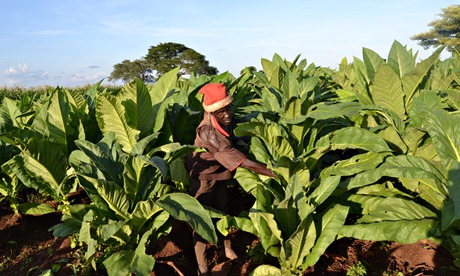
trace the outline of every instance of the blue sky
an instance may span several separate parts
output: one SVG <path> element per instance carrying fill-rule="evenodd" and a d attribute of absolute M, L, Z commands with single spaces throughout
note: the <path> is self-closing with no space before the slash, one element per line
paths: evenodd
<path fill-rule="evenodd" d="M 335 68 L 345 56 L 349 61 L 355 56 L 362 59 L 362 47 L 369 48 L 386 58 L 392 43 L 396 40 L 419 53 L 419 59 L 424 59 L 432 53 L 433 49 L 425 50 L 414 41 L 410 40 L 411 36 L 429 30 L 428 23 L 439 18 L 442 9 L 457 2 L 441 0 L 346 0 L 243 1 L 238 0 L 221 2 L 216 1 L 94 0 L 59 1 L 55 0 L 2 0 L 0 14 L 0 87 L 77 86 L 94 83 L 105 78 L 103 84 L 112 85 L 107 79 L 116 64 L 126 59 L 135 60 L 145 56 L 149 48 L 165 42 L 180 43 L 204 55 L 211 65 L 218 68 L 220 73 L 227 71 L 237 76 L 244 67 L 253 66 L 261 70 L 261 58 L 271 59 L 275 53 L 291 62 L 298 54 L 309 63 Z"/>

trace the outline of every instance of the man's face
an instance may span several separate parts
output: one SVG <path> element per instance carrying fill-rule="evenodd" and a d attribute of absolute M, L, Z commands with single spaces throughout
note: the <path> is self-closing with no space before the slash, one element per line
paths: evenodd
<path fill-rule="evenodd" d="M 222 108 L 212 113 L 212 114 L 220 124 L 227 126 L 228 125 L 232 122 L 232 119 L 233 113 L 231 105 L 229 105 L 227 106 Z"/>

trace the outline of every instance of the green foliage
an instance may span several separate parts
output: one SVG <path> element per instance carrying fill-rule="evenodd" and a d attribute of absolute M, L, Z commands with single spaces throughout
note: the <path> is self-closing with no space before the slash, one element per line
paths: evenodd
<path fill-rule="evenodd" d="M 196 74 L 214 75 L 218 73 L 217 68 L 210 66 L 208 62 L 203 55 L 190 48 L 187 47 L 182 44 L 169 42 L 167 43 L 161 43 L 155 46 L 150 47 L 145 58 L 150 65 L 157 73 L 157 78 L 177 67 L 181 67 L 180 75 L 187 74 L 198 73 Z"/>
<path fill-rule="evenodd" d="M 460 32 L 460 5 L 451 5 L 447 7 L 442 9 L 442 13 L 439 14 L 441 18 L 433 21 L 428 24 L 431 28 L 428 32 L 418 34 L 414 36 L 410 39 L 419 41 L 419 45 L 424 46 L 425 50 L 430 47 L 447 46 L 447 50 L 455 55 L 460 55 L 460 40 L 459 36 Z"/>
<path fill-rule="evenodd" d="M 237 79 L 228 73 L 208 77 L 197 71 L 187 79 L 180 77 L 184 69 L 172 64 L 154 86 L 148 86 L 138 77 L 117 90 L 101 89 L 100 83 L 82 92 L 59 88 L 47 91 L 35 98 L 26 93 L 22 99 L 5 98 L 0 107 L 0 140 L 1 162 L 0 193 L 16 212 L 40 214 L 52 211 L 38 202 L 22 204 L 16 197 L 24 188 L 32 188 L 38 193 L 56 200 L 63 215 L 61 223 L 54 227 L 55 236 L 75 235 L 86 249 L 85 260 L 96 269 L 101 261 L 109 274 L 149 274 L 156 261 L 146 253 L 146 248 L 170 231 L 172 219 L 185 221 L 204 238 L 215 244 L 217 237 L 211 218 L 217 220 L 217 228 L 224 236 L 233 228 L 255 234 L 260 240 L 263 253 L 278 258 L 279 266 L 260 265 L 250 275 L 298 275 L 317 262 L 330 244 L 341 237 L 410 243 L 429 238 L 439 240 L 450 249 L 460 267 L 459 208 L 460 148 L 458 114 L 459 107 L 460 61 L 454 57 L 440 62 L 441 47 L 427 59 L 417 62 L 417 55 L 395 40 L 386 59 L 369 49 L 363 48 L 363 59 L 355 57 L 351 64 L 344 58 L 336 71 L 309 64 L 298 56 L 292 63 L 275 54 L 271 60 L 262 59 L 262 72 L 247 67 Z M 184 165 L 184 157 L 198 149 L 192 146 L 196 128 L 202 117 L 200 87 L 209 82 L 224 83 L 234 98 L 234 109 L 240 120 L 235 130 L 236 135 L 252 137 L 248 157 L 267 164 L 279 177 L 272 179 L 238 167 L 234 176 L 241 187 L 256 198 L 252 208 L 234 217 L 204 207 L 188 195 L 189 177 Z M 69 192 L 84 188 L 92 204 L 71 204 L 67 199 Z M 180 53 L 181 45 L 162 45 L 166 55 Z M 357 265 L 355 273 L 366 273 Z"/>
<path fill-rule="evenodd" d="M 322 75 L 323 84 L 314 78 L 325 71 L 316 72 L 282 60 L 275 55 L 273 61 L 263 60 L 265 74 L 254 73 L 258 80 L 256 90 L 260 97 L 251 101 L 259 105 L 247 107 L 246 111 L 252 113 L 251 121 L 239 125 L 235 130 L 236 134 L 254 136 L 250 151 L 259 160 L 268 163 L 279 176 L 277 180 L 260 178 L 238 169 L 235 176 L 244 189 L 255 196 L 256 202 L 247 216 L 253 222 L 255 229 L 248 229 L 259 236 L 266 253 L 279 258 L 282 274 L 296 274 L 316 262 L 325 249 L 335 238 L 344 236 L 370 240 L 388 240 L 409 243 L 433 236 L 441 217 L 441 211 L 449 195 L 447 191 L 447 174 L 438 161 L 443 153 L 442 148 L 455 155 L 456 150 L 452 148 L 453 135 L 442 145 L 433 144 L 424 129 L 431 126 L 448 127 L 456 120 L 445 111 L 440 111 L 444 118 L 427 125 L 425 118 L 423 128 L 419 125 L 422 117 L 434 120 L 441 115 L 421 113 L 419 98 L 429 100 L 425 91 L 431 86 L 429 79 L 439 59 L 440 50 L 436 51 L 431 57 L 416 64 L 414 54 L 395 41 L 386 61 L 370 50 L 363 49 L 364 62 L 356 58 L 351 66 L 343 64 L 337 73 L 330 77 Z M 358 216 L 358 220 L 352 224 L 343 225 L 348 214 Z M 323 80 L 333 80 L 342 86 L 334 91 L 335 84 Z M 232 226 L 243 225 L 233 220 L 225 220 Z M 454 129 L 438 131 L 450 136 Z M 455 74 L 448 86 L 454 85 Z M 334 217 L 329 223 L 320 222 Z M 336 97 L 330 92 L 337 91 Z M 425 109 L 435 112 L 432 107 Z"/>
<path fill-rule="evenodd" d="M 144 59 L 139 59 L 132 61 L 126 59 L 119 63 L 115 64 L 109 78 L 110 81 L 121 80 L 126 83 L 131 81 L 137 78 L 141 80 L 146 83 L 150 83 L 155 81 L 157 79 L 153 75 L 153 70 L 148 64 L 148 62 Z"/>
<path fill-rule="evenodd" d="M 108 80 L 122 80 L 125 82 L 130 82 L 137 78 L 146 83 L 152 83 L 159 79 L 165 74 L 178 67 L 182 68 L 176 73 L 179 75 L 190 75 L 194 74 L 203 75 L 216 75 L 218 72 L 217 68 L 210 66 L 204 55 L 201 54 L 192 49 L 182 44 L 169 42 L 167 43 L 161 43 L 155 46 L 150 47 L 145 57 L 133 61 L 125 60 L 120 63 L 114 65 L 114 68 Z"/>
<path fill-rule="evenodd" d="M 176 93 L 174 85 L 177 79 L 177 73 L 172 71 L 159 80 L 153 91 L 149 90 L 143 83 L 137 80 L 123 87 L 117 95 L 99 94 L 95 97 L 95 113 L 103 138 L 95 144 L 83 139 L 74 141 L 79 150 L 74 150 L 69 157 L 70 163 L 75 171 L 79 182 L 93 202 L 92 206 L 68 207 L 62 223 L 54 227 L 54 234 L 58 236 L 79 233 L 80 241 L 87 246 L 86 260 L 96 269 L 96 251 L 107 250 L 102 261 L 109 275 L 117 274 L 121 271 L 128 273 L 148 274 L 155 262 L 151 256 L 145 255 L 146 242 L 156 242 L 161 235 L 169 232 L 171 225 L 171 216 L 179 220 L 187 221 L 196 232 L 209 241 L 216 243 L 217 237 L 210 217 L 198 201 L 187 194 L 177 190 L 174 181 L 186 181 L 180 177 L 185 169 L 179 162 L 185 156 L 196 149 L 192 146 L 180 144 L 176 142 L 165 143 L 159 139 L 160 133 L 166 125 L 159 117 L 166 118 L 170 103 L 176 102 L 172 99 L 181 95 Z M 144 119 L 148 121 L 150 125 L 145 124 Z"/>
<path fill-rule="evenodd" d="M 349 267 L 347 272 L 346 275 L 347 276 L 363 276 L 367 275 L 367 271 L 365 266 L 363 265 L 361 261 L 359 261 L 354 265 Z"/>

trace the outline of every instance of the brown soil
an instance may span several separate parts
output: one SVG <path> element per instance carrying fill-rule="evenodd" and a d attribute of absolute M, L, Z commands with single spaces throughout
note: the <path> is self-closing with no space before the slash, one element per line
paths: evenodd
<path fill-rule="evenodd" d="M 428 240 L 424 240 L 413 244 L 400 244 L 392 242 L 377 242 L 349 239 L 344 238 L 336 241 L 329 247 L 314 267 L 307 269 L 302 275 L 345 275 L 350 268 L 357 267 L 358 261 L 364 266 L 368 275 L 460 275 L 460 270 L 454 270 L 452 255 L 444 248 Z M 56 275 L 75 275 L 74 271 L 81 271 L 81 248 L 71 248 L 70 238 L 55 238 L 47 229 L 60 222 L 61 214 L 55 213 L 40 216 L 18 215 L 14 214 L 6 203 L 2 202 L 0 206 L 0 275 L 38 275 L 49 268 Z M 174 223 L 172 233 L 161 237 L 159 241 L 148 249 L 148 253 L 152 255 L 156 261 L 152 275 L 196 275 L 196 263 L 194 257 L 191 234 L 186 224 L 178 221 Z M 207 253 L 212 275 L 248 275 L 256 267 L 261 264 L 270 264 L 276 266 L 278 262 L 275 258 L 264 256 L 258 239 L 253 235 L 239 231 L 234 231 L 231 235 L 233 248 L 240 258 L 235 261 L 230 261 L 222 256 L 220 246 L 209 245 Z M 89 275 L 106 275 L 101 269 L 96 274 L 93 270 Z"/>

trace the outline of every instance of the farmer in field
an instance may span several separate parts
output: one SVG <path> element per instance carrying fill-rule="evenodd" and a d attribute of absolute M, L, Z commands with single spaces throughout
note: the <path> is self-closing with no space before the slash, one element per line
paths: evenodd
<path fill-rule="evenodd" d="M 191 178 L 191 195 L 195 197 L 201 203 L 219 210 L 228 213 L 230 207 L 227 186 L 227 180 L 231 179 L 236 168 L 240 166 L 251 170 L 259 174 L 265 175 L 273 177 L 277 177 L 274 173 L 263 164 L 247 159 L 244 153 L 234 147 L 234 143 L 237 143 L 241 139 L 233 135 L 233 114 L 231 106 L 232 101 L 232 97 L 227 91 L 224 85 L 219 83 L 211 83 L 202 87 L 199 92 L 204 95 L 203 101 L 204 117 L 196 130 L 195 146 L 206 148 L 206 152 L 194 152 L 192 156 L 187 160 L 187 166 L 189 170 Z M 208 272 L 207 260 L 205 252 L 207 242 L 196 234 L 194 236 L 194 247 L 200 275 L 206 275 Z M 231 246 L 231 240 L 224 237 L 224 247 L 226 257 L 232 260 L 238 258 Z"/>

